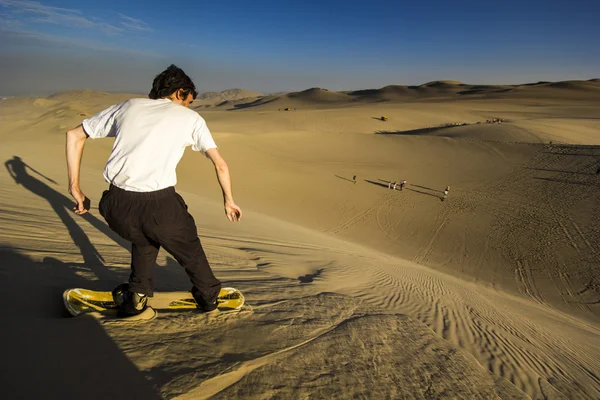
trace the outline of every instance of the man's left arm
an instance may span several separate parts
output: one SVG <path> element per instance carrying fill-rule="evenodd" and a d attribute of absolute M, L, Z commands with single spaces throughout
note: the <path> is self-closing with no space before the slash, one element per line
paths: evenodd
<path fill-rule="evenodd" d="M 78 204 L 74 208 L 74 212 L 79 215 L 84 214 L 90 210 L 90 201 L 83 193 L 80 188 L 80 171 L 81 163 L 85 142 L 88 136 L 82 126 L 80 125 L 66 132 L 66 156 L 69 184 L 69 192 Z"/>

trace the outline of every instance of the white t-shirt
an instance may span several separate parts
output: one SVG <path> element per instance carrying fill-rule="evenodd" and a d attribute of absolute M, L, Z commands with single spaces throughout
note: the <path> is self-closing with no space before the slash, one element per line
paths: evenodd
<path fill-rule="evenodd" d="M 83 128 L 90 138 L 116 137 L 113 148 L 104 171 L 106 181 L 122 189 L 137 192 L 147 192 L 163 189 L 177 184 L 176 168 L 187 146 L 191 145 L 193 150 L 204 153 L 211 148 L 217 148 L 204 119 L 195 112 L 168 99 L 152 99 L 136 98 L 112 106 L 83 121 Z"/>

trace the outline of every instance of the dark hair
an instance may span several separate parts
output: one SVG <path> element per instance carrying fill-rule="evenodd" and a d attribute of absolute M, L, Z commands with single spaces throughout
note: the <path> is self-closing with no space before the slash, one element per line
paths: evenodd
<path fill-rule="evenodd" d="M 196 100 L 197 94 L 195 86 L 192 80 L 185 74 L 183 70 L 172 64 L 165 70 L 155 77 L 152 88 L 148 96 L 151 99 L 157 99 L 167 97 L 171 95 L 178 90 L 182 89 L 181 94 L 185 100 L 190 93 Z"/>

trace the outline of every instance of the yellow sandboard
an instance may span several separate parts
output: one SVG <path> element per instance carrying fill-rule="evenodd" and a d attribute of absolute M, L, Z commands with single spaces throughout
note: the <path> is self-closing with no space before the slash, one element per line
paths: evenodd
<path fill-rule="evenodd" d="M 80 288 L 66 289 L 63 295 L 64 306 L 71 315 L 76 316 L 89 313 L 112 314 L 116 314 L 117 308 L 111 292 L 107 291 L 97 291 Z M 156 310 L 174 311 L 183 310 L 193 310 L 197 309 L 196 303 L 190 292 L 156 292 L 153 297 L 148 298 L 148 306 Z M 245 298 L 241 292 L 234 288 L 227 287 L 221 289 L 218 299 L 218 311 L 229 311 L 241 309 L 245 302 Z"/>

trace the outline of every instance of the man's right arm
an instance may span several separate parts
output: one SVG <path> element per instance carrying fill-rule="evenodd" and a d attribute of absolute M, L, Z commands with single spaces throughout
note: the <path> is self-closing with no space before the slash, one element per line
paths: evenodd
<path fill-rule="evenodd" d="M 242 211 L 235 203 L 233 199 L 231 181 L 228 165 L 220 154 L 217 148 L 211 148 L 206 151 L 206 155 L 213 163 L 217 177 L 223 193 L 225 211 L 227 218 L 231 221 L 239 221 L 242 216 Z"/>

